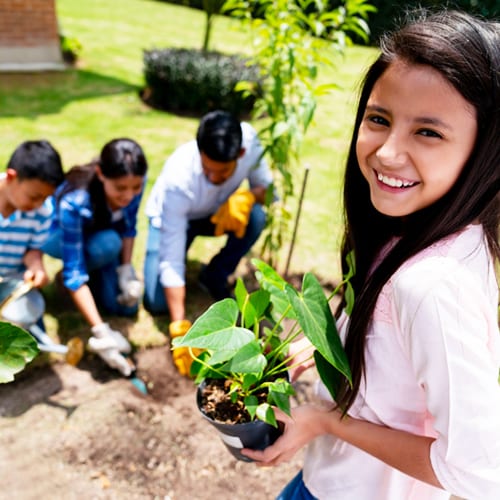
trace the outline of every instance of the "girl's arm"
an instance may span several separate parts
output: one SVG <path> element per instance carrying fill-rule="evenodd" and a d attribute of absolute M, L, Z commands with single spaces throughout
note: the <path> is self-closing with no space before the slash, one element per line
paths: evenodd
<path fill-rule="evenodd" d="M 93 296 L 87 284 L 88 277 L 83 250 L 84 246 L 84 223 L 81 211 L 90 212 L 88 193 L 79 191 L 69 192 L 61 201 L 59 206 L 60 226 L 62 233 L 62 251 L 64 284 L 78 309 L 92 327 L 104 322 L 99 312 Z"/>
<path fill-rule="evenodd" d="M 344 419 L 339 411 L 311 405 L 305 405 L 293 409 L 291 418 L 276 409 L 277 418 L 285 423 L 285 430 L 283 435 L 271 446 L 262 451 L 250 450 L 245 449 L 243 453 L 249 457 L 259 462 L 261 466 L 277 465 L 291 459 L 298 450 L 318 436 L 326 434 L 331 434 L 359 448 L 398 470 L 417 479 L 437 487 L 442 488 L 432 468 L 430 458 L 430 447 L 434 439 L 429 437 L 419 436 L 346 416 Z"/>
<path fill-rule="evenodd" d="M 69 289 L 68 290 L 75 304 L 79 310 L 91 327 L 101 324 L 103 320 L 98 310 L 92 294 L 87 284 L 84 284 L 74 291 Z"/>
<path fill-rule="evenodd" d="M 135 239 L 134 237 L 123 237 L 122 241 L 121 264 L 127 264 L 131 263 L 132 256 Z"/>

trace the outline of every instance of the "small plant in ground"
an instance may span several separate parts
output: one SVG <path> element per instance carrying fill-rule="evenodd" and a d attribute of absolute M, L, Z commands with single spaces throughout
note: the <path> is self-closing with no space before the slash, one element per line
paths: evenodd
<path fill-rule="evenodd" d="M 196 375 L 196 381 L 223 380 L 228 397 L 233 406 L 247 412 L 243 418 L 238 417 L 238 421 L 243 422 L 258 419 L 277 427 L 273 405 L 290 414 L 289 396 L 295 393 L 286 372 L 294 366 L 294 359 L 287 356 L 291 343 L 302 335 L 306 336 L 315 348 L 314 356 L 319 375 L 334 398 L 339 377 L 351 378 L 348 362 L 341 343 L 329 302 L 318 280 L 310 272 L 304 276 L 300 292 L 285 280 L 271 267 L 258 259 L 253 259 L 260 288 L 248 293 L 241 279 L 236 282 L 235 299 L 228 298 L 215 303 L 197 319 L 186 335 L 173 340 L 173 347 L 201 348 L 205 350 L 192 365 L 192 375 Z M 355 270 L 351 270 L 342 282 L 332 293 L 330 299 L 344 286 L 351 291 L 349 281 Z M 284 331 L 284 320 L 291 321 L 291 327 Z M 346 294 L 346 298 L 352 297 L 352 292 Z"/>
<path fill-rule="evenodd" d="M 64 61 L 69 64 L 75 64 L 79 57 L 81 53 L 83 48 L 81 42 L 75 37 L 71 37 L 60 31 L 59 36 L 61 52 Z"/>

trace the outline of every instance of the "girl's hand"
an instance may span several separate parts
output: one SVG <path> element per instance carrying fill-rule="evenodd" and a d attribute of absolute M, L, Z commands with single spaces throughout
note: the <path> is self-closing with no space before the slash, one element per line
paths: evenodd
<path fill-rule="evenodd" d="M 284 432 L 274 444 L 261 451 L 257 450 L 243 449 L 241 453 L 256 461 L 258 466 L 274 466 L 291 460 L 296 453 L 298 451 L 316 437 L 327 432 L 327 419 L 336 418 L 336 413 L 321 407 L 310 405 L 304 405 L 293 409 L 291 418 L 280 410 L 275 407 L 276 418 L 285 424 Z"/>

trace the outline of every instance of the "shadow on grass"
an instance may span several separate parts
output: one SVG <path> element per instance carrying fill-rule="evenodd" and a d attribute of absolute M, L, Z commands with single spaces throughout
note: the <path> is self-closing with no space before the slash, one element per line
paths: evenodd
<path fill-rule="evenodd" d="M 127 93 L 133 91 L 138 91 L 138 87 L 119 79 L 80 69 L 69 69 L 63 72 L 25 73 L 0 73 L 0 117 L 36 116 L 42 114 L 58 113 L 68 103 L 76 100 Z"/>

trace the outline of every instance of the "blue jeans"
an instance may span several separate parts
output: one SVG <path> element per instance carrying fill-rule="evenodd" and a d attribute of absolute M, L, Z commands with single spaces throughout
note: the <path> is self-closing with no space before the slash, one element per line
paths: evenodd
<path fill-rule="evenodd" d="M 138 305 L 131 307 L 121 305 L 117 301 L 117 297 L 120 293 L 116 269 L 120 264 L 120 255 L 122 247 L 122 239 L 116 231 L 108 229 L 90 235 L 84 242 L 84 257 L 89 279 L 88 285 L 91 291 L 97 306 L 108 313 L 128 317 L 137 314 Z M 42 248 L 43 252 L 57 259 L 62 259 L 62 237 L 60 229 L 52 232 Z"/>
<path fill-rule="evenodd" d="M 235 270 L 242 257 L 247 253 L 259 237 L 266 224 L 266 214 L 260 204 L 254 204 L 249 218 L 249 222 L 243 238 L 237 238 L 232 232 L 228 233 L 228 238 L 225 246 L 213 257 L 208 265 L 211 276 L 216 276 L 223 284 Z M 153 314 L 168 314 L 168 309 L 163 288 L 160 282 L 159 267 L 160 229 L 149 224 L 144 270 L 144 282 L 145 286 L 144 301 L 144 308 Z M 196 236 L 214 236 L 215 227 L 209 217 L 201 219 L 189 220 L 186 243 L 186 254 Z"/>
<path fill-rule="evenodd" d="M 300 471 L 288 484 L 276 498 L 276 500 L 316 500 L 316 497 L 312 496 L 307 488 L 304 483 L 302 475 L 302 471 Z"/>

